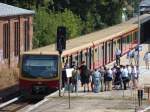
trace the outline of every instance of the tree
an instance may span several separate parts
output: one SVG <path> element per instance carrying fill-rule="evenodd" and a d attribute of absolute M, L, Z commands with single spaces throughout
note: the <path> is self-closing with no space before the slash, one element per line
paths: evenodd
<path fill-rule="evenodd" d="M 37 12 L 35 17 L 34 32 L 33 44 L 34 48 L 44 46 L 49 44 L 52 43 L 56 42 L 56 35 L 57 27 L 60 26 L 65 26 L 68 30 L 68 38 L 72 38 L 77 36 L 80 35 L 81 35 L 82 23 L 81 19 L 77 16 L 72 13 L 72 11 L 65 9 L 64 12 L 56 12 L 58 13 L 51 12 L 47 13 L 44 9 L 39 9 L 39 11 Z"/>

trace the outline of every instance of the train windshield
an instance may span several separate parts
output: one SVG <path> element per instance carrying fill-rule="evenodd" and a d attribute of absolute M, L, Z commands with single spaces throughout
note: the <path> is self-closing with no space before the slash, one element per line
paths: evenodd
<path fill-rule="evenodd" d="M 52 55 L 54 56 L 48 55 L 24 55 L 23 58 L 22 69 L 22 73 L 24 77 L 35 78 L 52 78 L 57 77 L 58 71 L 58 57 L 55 55 L 56 56 Z"/>

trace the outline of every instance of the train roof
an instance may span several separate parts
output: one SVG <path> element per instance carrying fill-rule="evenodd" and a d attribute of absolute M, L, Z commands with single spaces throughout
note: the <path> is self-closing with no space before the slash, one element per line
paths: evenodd
<path fill-rule="evenodd" d="M 129 32 L 133 30 L 137 30 L 138 26 L 138 18 L 137 17 L 130 19 L 130 20 L 123 23 L 106 28 L 102 30 L 97 31 L 92 33 L 87 34 L 73 39 L 67 40 L 66 45 L 66 50 L 64 50 L 62 55 L 67 55 L 69 51 L 69 53 L 73 53 L 79 51 L 80 51 L 96 44 L 98 44 L 107 40 L 110 40 L 116 37 L 118 37 Z M 44 53 L 50 54 L 48 53 L 57 54 L 59 53 L 56 51 L 56 47 L 55 44 L 52 44 L 47 46 L 35 49 L 32 50 L 27 52 L 24 52 L 24 54 L 39 54 Z M 149 14 L 145 14 L 140 17 L 141 22 L 150 17 L 150 15 Z"/>

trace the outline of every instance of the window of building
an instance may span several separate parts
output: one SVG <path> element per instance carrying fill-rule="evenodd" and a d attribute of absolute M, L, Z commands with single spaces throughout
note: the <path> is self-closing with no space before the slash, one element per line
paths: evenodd
<path fill-rule="evenodd" d="M 19 26 L 19 22 L 14 22 L 14 31 L 15 29 L 14 34 L 14 55 L 17 56 L 19 55 L 20 49 L 20 33 Z"/>
<path fill-rule="evenodd" d="M 10 52 L 10 27 L 8 23 L 4 23 L 6 24 L 3 24 L 3 58 L 5 59 L 9 58 Z"/>
<path fill-rule="evenodd" d="M 30 21 L 26 20 L 24 22 L 24 50 L 27 51 L 30 49 L 30 45 L 29 32 L 29 22 Z"/>

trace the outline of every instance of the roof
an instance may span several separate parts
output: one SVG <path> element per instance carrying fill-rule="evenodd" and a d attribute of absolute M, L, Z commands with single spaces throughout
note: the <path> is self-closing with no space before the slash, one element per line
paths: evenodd
<path fill-rule="evenodd" d="M 76 51 L 80 51 L 82 49 L 88 48 L 89 46 L 93 46 L 93 44 L 95 45 L 99 43 L 104 42 L 104 41 L 113 39 L 115 37 L 120 37 L 118 36 L 123 35 L 133 30 L 137 30 L 138 28 L 138 21 L 137 17 L 134 18 L 128 21 L 111 27 L 101 30 L 88 34 L 78 37 L 73 39 L 67 40 L 66 45 L 66 50 L 64 51 L 62 55 L 66 55 L 68 51 L 72 53 L 74 53 Z M 57 53 L 56 49 L 55 44 L 53 44 L 43 47 L 31 50 L 32 51 L 24 52 L 25 54 L 32 53 L 30 54 L 48 53 L 56 54 Z M 140 16 L 141 24 L 145 21 L 148 19 L 146 18 L 150 19 L 150 15 L 149 14 L 145 14 Z"/>
<path fill-rule="evenodd" d="M 0 17 L 14 16 L 19 15 L 32 14 L 36 13 L 33 11 L 21 8 L 20 8 L 13 6 L 2 3 L 0 3 Z"/>

